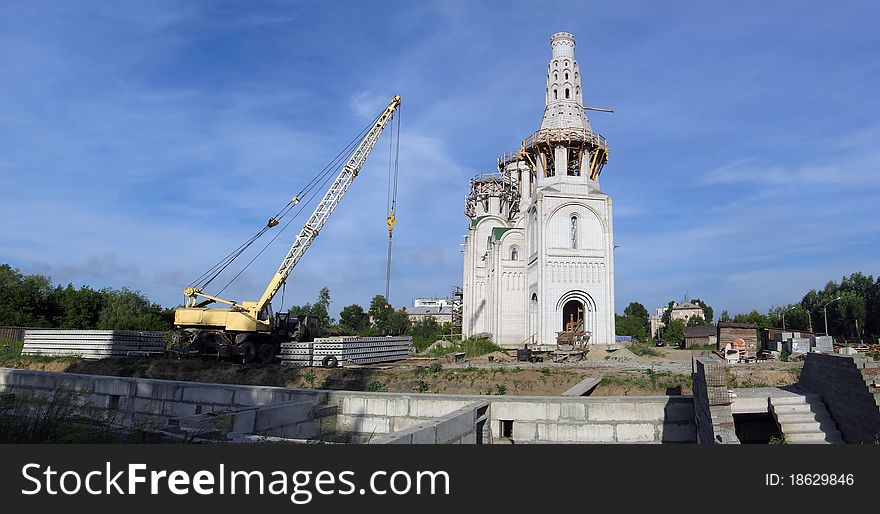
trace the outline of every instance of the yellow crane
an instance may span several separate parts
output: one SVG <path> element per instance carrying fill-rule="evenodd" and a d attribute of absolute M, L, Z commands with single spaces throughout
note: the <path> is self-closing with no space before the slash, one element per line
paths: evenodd
<path fill-rule="evenodd" d="M 294 268 L 313 242 L 353 182 L 386 126 L 391 120 L 401 101 L 400 96 L 395 95 L 351 153 L 332 183 L 296 237 L 287 254 L 258 300 L 237 302 L 206 293 L 202 287 L 191 286 L 184 289 L 185 305 L 175 310 L 175 327 L 182 329 L 177 338 L 178 345 L 189 347 L 191 353 L 216 353 L 221 356 L 236 356 L 246 363 L 256 359 L 268 363 L 277 353 L 280 343 L 288 339 L 291 320 L 283 313 L 272 316 L 271 301 L 282 287 Z M 279 224 L 278 219 L 273 216 L 253 240 L 267 230 Z M 296 195 L 287 206 L 292 207 L 302 200 Z M 222 303 L 227 307 L 207 307 L 214 303 Z M 393 225 L 389 220 L 389 232 Z"/>

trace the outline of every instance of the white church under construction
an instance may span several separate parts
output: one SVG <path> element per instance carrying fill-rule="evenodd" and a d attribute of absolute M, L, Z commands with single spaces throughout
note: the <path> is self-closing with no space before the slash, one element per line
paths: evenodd
<path fill-rule="evenodd" d="M 584 110 L 580 70 L 575 55 L 575 38 L 571 33 L 559 32 L 550 37 L 552 55 L 547 71 L 544 116 L 539 130 L 525 139 L 517 151 L 499 157 L 497 173 L 472 177 L 465 209 L 469 225 L 464 247 L 464 267 L 462 309 L 462 330 L 465 337 L 488 333 L 495 343 L 508 348 L 556 343 L 557 333 L 572 328 L 589 334 L 591 344 L 606 344 L 615 342 L 612 198 L 600 191 L 599 176 L 609 156 L 605 138 L 593 132 Z"/>

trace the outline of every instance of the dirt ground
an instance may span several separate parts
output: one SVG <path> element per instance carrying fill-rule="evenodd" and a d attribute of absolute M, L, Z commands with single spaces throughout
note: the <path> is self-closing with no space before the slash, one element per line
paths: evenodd
<path fill-rule="evenodd" d="M 454 364 L 437 360 L 408 360 L 387 365 L 329 369 L 288 367 L 277 364 L 244 366 L 236 363 L 217 361 L 130 358 L 112 358 L 99 361 L 22 357 L 0 359 L 0 367 L 8 367 L 89 374 L 224 383 L 345 390 L 461 394 L 547 395 L 555 397 L 587 377 L 603 379 L 591 396 L 646 396 L 672 394 L 692 394 L 691 357 L 707 352 L 661 349 L 662 357 L 637 356 L 625 349 L 614 351 L 591 351 L 586 360 L 574 363 L 522 363 L 500 352 Z M 797 383 L 802 363 L 766 361 L 729 366 L 728 383 L 730 387 L 782 386 Z"/>

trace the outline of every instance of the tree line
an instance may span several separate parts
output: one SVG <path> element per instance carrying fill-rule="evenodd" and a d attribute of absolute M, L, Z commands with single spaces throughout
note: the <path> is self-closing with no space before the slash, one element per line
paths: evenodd
<path fill-rule="evenodd" d="M 783 328 L 829 334 L 837 338 L 851 341 L 876 340 L 880 335 L 880 278 L 857 272 L 841 278 L 840 282 L 829 281 L 822 290 L 811 289 L 797 302 L 771 307 L 764 315 L 757 310 L 732 316 L 726 311 L 721 311 L 718 321 L 730 321 L 756 324 L 760 328 Z M 630 335 L 640 341 L 649 341 L 650 319 L 647 309 L 639 302 L 631 302 L 621 315 L 616 316 L 617 335 Z M 660 320 L 664 322 L 663 339 L 669 343 L 678 344 L 683 340 L 684 326 L 705 325 L 713 324 L 714 311 L 708 304 L 698 299 L 693 299 L 703 308 L 704 318 L 692 317 L 686 323 L 682 320 L 670 320 L 671 309 L 674 302 L 669 302 Z"/>
<path fill-rule="evenodd" d="M 137 330 L 152 331 L 171 330 L 175 311 L 152 302 L 141 293 L 124 288 L 120 289 L 106 288 L 98 290 L 85 286 L 76 289 L 71 283 L 66 286 L 53 285 L 49 277 L 42 275 L 26 275 L 6 264 L 0 264 L 0 325 L 40 328 Z"/>
<path fill-rule="evenodd" d="M 174 308 L 166 308 L 151 301 L 144 294 L 126 288 L 118 289 L 109 288 L 95 289 L 85 286 L 77 288 L 72 285 L 53 285 L 50 277 L 38 274 L 26 275 L 7 264 L 0 264 L 0 326 L 15 326 L 39 328 L 133 330 L 156 331 L 173 331 Z M 411 335 L 419 349 L 452 332 L 450 323 L 441 324 L 432 318 L 424 318 L 412 324 L 405 309 L 392 307 L 383 295 L 375 295 L 367 309 L 357 304 L 346 306 L 340 311 L 338 321 L 330 316 L 331 296 L 327 287 L 321 289 L 315 302 L 292 306 L 288 310 L 293 316 L 305 314 L 318 318 L 330 334 L 370 336 L 391 335 Z"/>
<path fill-rule="evenodd" d="M 358 304 L 351 304 L 341 309 L 338 320 L 330 317 L 331 298 L 329 288 L 323 287 L 314 302 L 290 307 L 288 311 L 292 316 L 303 315 L 312 316 L 320 320 L 329 333 L 339 335 L 377 336 L 390 335 L 408 335 L 413 337 L 413 344 L 419 352 L 438 339 L 450 336 L 452 331 L 451 323 L 447 322 L 441 324 L 431 317 L 425 317 L 414 322 L 411 321 L 405 308 L 394 308 L 383 295 L 375 295 L 371 301 L 368 310 Z"/>

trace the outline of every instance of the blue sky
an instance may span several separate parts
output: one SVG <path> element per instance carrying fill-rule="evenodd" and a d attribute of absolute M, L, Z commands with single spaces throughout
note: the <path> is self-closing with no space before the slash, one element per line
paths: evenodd
<path fill-rule="evenodd" d="M 688 293 L 735 313 L 797 300 L 805 291 L 852 272 L 880 273 L 880 145 L 880 32 L 877 2 L 572 2 L 550 9 L 545 2 L 1 2 L 0 9 L 0 258 L 25 272 L 50 274 L 56 282 L 133 288 L 170 307 L 182 300 L 181 288 L 250 235 L 398 93 L 403 97 L 398 223 L 391 300 L 403 306 L 417 296 L 444 295 L 462 280 L 461 242 L 467 226 L 462 206 L 469 176 L 494 169 L 497 155 L 513 149 L 541 123 L 549 35 L 560 30 L 575 33 L 587 105 L 614 108 L 614 114 L 591 113 L 592 128 L 606 136 L 613 151 L 600 183 L 615 200 L 617 310 L 636 299 L 651 309 Z M 384 291 L 387 139 L 382 140 L 335 215 L 291 277 L 285 304 L 310 302 L 324 285 L 331 289 L 333 312 Z M 291 242 L 282 236 L 226 293 L 233 299 L 256 299 Z"/>

